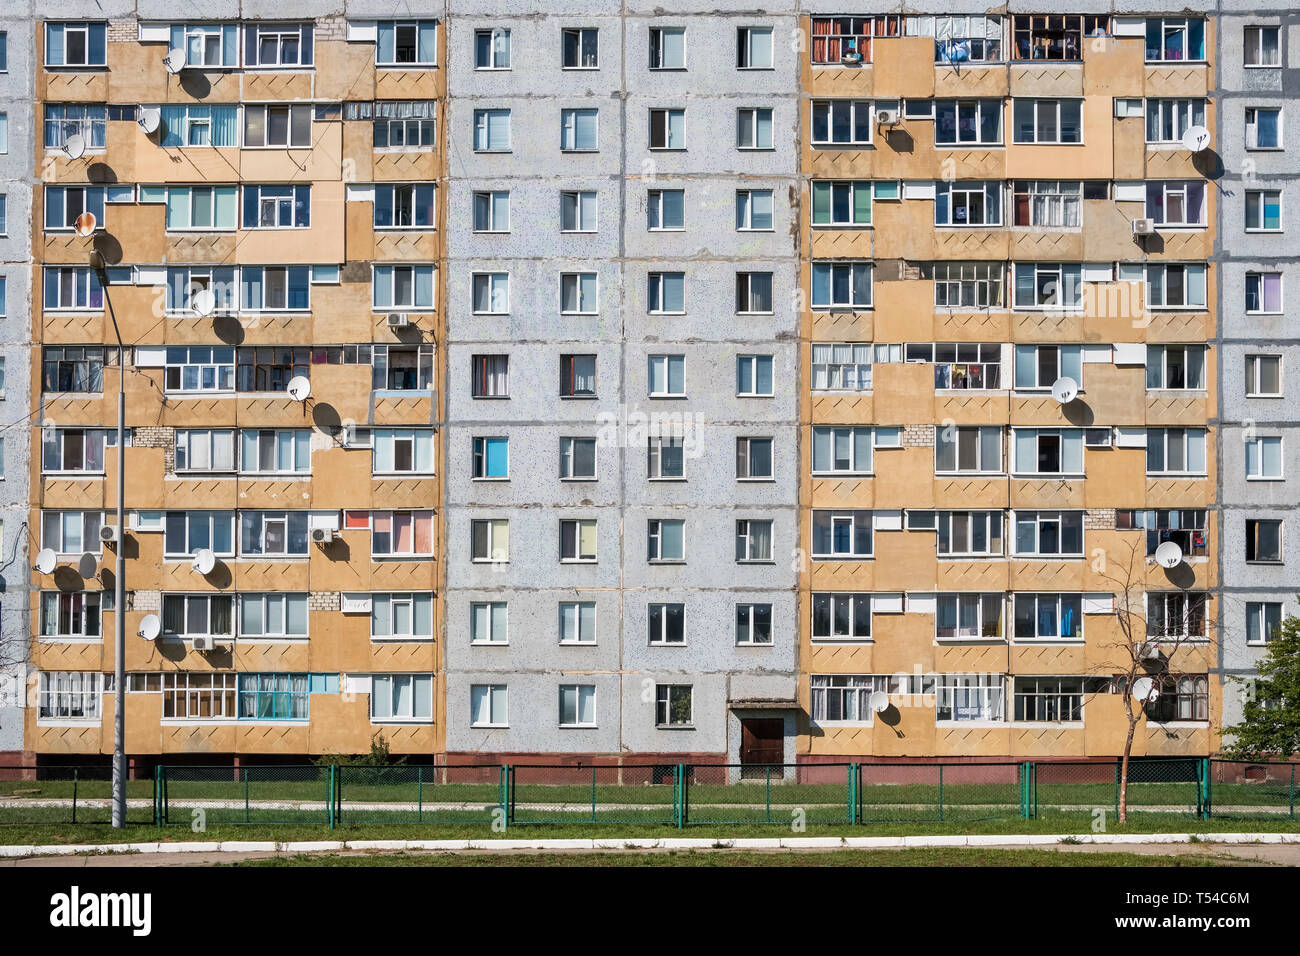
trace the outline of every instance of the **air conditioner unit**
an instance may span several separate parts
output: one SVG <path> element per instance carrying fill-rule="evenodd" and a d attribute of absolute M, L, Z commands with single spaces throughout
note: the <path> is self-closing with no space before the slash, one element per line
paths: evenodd
<path fill-rule="evenodd" d="M 192 646 L 195 651 L 203 652 L 212 651 L 215 647 L 215 641 L 213 637 L 209 636 L 195 636 L 192 640 Z"/>
<path fill-rule="evenodd" d="M 325 545 L 334 541 L 336 534 L 335 529 L 324 527 L 316 527 L 311 529 L 310 534 L 312 542 L 321 545 Z"/>
<path fill-rule="evenodd" d="M 876 112 L 876 116 L 877 124 L 883 126 L 895 126 L 899 124 L 900 120 L 900 111 L 897 109 L 883 109 Z"/>
<path fill-rule="evenodd" d="M 105 525 L 100 527 L 99 535 L 100 541 L 107 544 L 116 543 L 120 538 L 118 526 L 113 525 Z"/>
<path fill-rule="evenodd" d="M 387 324 L 389 328 L 407 328 L 410 324 L 410 320 L 408 315 L 404 313 L 389 313 L 387 316 Z"/>
<path fill-rule="evenodd" d="M 1145 218 L 1143 219 L 1136 219 L 1132 221 L 1132 231 L 1133 235 L 1151 235 L 1155 233 L 1155 220 Z"/>

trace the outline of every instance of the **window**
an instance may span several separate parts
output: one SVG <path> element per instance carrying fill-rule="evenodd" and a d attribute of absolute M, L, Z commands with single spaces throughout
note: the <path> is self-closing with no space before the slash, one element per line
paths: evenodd
<path fill-rule="evenodd" d="M 1002 555 L 1002 534 L 1003 516 L 1001 511 L 940 511 L 935 516 L 935 527 L 937 534 L 937 554 L 942 557 L 979 557 Z"/>
<path fill-rule="evenodd" d="M 0 236 L 7 236 L 7 197 L 5 193 L 0 193 Z"/>
<path fill-rule="evenodd" d="M 941 593 L 936 595 L 935 634 L 937 640 L 958 639 L 1001 639 L 1003 635 L 1004 596 L 1000 593 Z"/>
<path fill-rule="evenodd" d="M 1245 190 L 1245 231 L 1282 231 L 1281 222 L 1281 190 L 1270 189 L 1266 190 Z"/>
<path fill-rule="evenodd" d="M 128 692 L 151 692 L 155 690 L 160 694 L 162 703 L 162 717 L 166 719 L 212 720 L 235 719 L 238 714 L 236 703 L 238 678 L 236 674 L 187 671 L 157 673 L 137 673 L 129 675 Z"/>
<path fill-rule="evenodd" d="M 561 355 L 560 396 L 567 397 L 596 398 L 596 355 Z"/>
<path fill-rule="evenodd" d="M 596 151 L 598 142 L 597 133 L 598 109 L 562 109 L 561 114 L 561 151 Z"/>
<path fill-rule="evenodd" d="M 411 21 L 381 21 L 377 25 L 376 64 L 380 66 L 432 66 L 436 64 L 436 37 L 437 21 L 431 20 Z"/>
<path fill-rule="evenodd" d="M 308 552 L 308 513 L 304 511 L 241 511 L 239 515 L 240 533 L 240 554 L 246 556 L 284 557 L 295 556 L 306 556 Z"/>
<path fill-rule="evenodd" d="M 648 190 L 647 197 L 648 229 L 652 231 L 679 231 L 684 229 L 684 189 L 666 189 L 664 190 Z"/>
<path fill-rule="evenodd" d="M 736 314 L 773 314 L 772 272 L 737 272 L 736 277 Z"/>
<path fill-rule="evenodd" d="M 99 346 L 45 346 L 42 351 L 42 387 L 45 392 L 80 392 L 99 393 L 103 389 L 102 375 L 104 360 L 104 349 Z"/>
<path fill-rule="evenodd" d="M 737 355 L 737 395 L 741 397 L 769 397 L 773 395 L 773 357 L 769 355 Z"/>
<path fill-rule="evenodd" d="M 473 112 L 474 126 L 474 150 L 479 152 L 490 151 L 508 152 L 511 148 L 511 113 L 509 109 L 478 109 Z"/>
<path fill-rule="evenodd" d="M 235 468 L 235 431 L 231 429 L 176 429 L 175 437 L 174 467 L 177 472 L 233 472 Z M 307 470 L 308 464 L 305 459 L 303 470 Z M 302 430 L 304 435 L 309 436 L 309 430 Z"/>
<path fill-rule="evenodd" d="M 934 262 L 933 269 L 936 307 L 988 309 L 1005 307 L 1004 291 L 1005 267 L 1001 262 Z"/>
<path fill-rule="evenodd" d="M 420 184 L 384 185 L 376 184 L 373 209 L 375 229 L 433 229 L 436 225 L 435 185 L 431 183 Z"/>
<path fill-rule="evenodd" d="M 596 727 L 596 687 L 592 685 L 561 684 L 559 688 L 559 727 Z"/>
<path fill-rule="evenodd" d="M 562 69 L 596 69 L 598 65 L 598 30 L 594 28 L 566 28 L 561 30 L 562 48 Z"/>
<path fill-rule="evenodd" d="M 1245 360 L 1245 369 L 1246 375 L 1245 390 L 1247 397 L 1281 397 L 1282 391 L 1281 363 L 1282 359 L 1280 355 L 1246 355 Z"/>
<path fill-rule="evenodd" d="M 433 513 L 429 511 L 374 511 L 371 517 L 372 530 L 371 541 L 372 557 L 403 557 L 408 558 L 429 557 L 433 556 Z"/>
<path fill-rule="evenodd" d="M 742 108 L 737 110 L 737 148 L 743 150 L 769 150 L 773 148 L 773 110 L 769 108 Z"/>
<path fill-rule="evenodd" d="M 772 631 L 772 604 L 737 603 L 736 608 L 736 645 L 741 646 L 766 646 L 773 644 Z"/>
<path fill-rule="evenodd" d="M 280 266 L 257 267 L 244 266 L 240 270 L 241 294 L 241 308 L 250 311 L 307 311 L 310 307 L 310 266 Z"/>
<path fill-rule="evenodd" d="M 8 133 L 7 113 L 0 112 L 0 155 L 7 154 L 8 150 L 7 131 Z"/>
<path fill-rule="evenodd" d="M 559 642 L 563 644 L 594 644 L 596 640 L 596 606 L 594 602 L 559 602 Z"/>
<path fill-rule="evenodd" d="M 169 148 L 204 147 L 239 147 L 239 108 L 234 106 L 164 105 L 160 107 L 164 132 L 161 146 Z M 293 135 L 301 136 L 306 122 L 307 140 L 298 140 L 299 145 L 310 146 L 310 113 L 298 115 L 296 124 L 292 121 L 294 114 L 288 112 L 275 115 L 274 122 L 277 134 L 283 127 L 286 146 Z M 260 116 L 260 127 L 264 136 L 268 123 L 267 112 L 274 110 L 292 110 L 292 107 L 265 107 L 253 105 L 244 107 Z M 252 146 L 267 145 L 263 139 L 247 144 Z M 255 119 L 244 124 L 259 122 Z M 300 107 L 307 110 L 311 107 Z"/>
<path fill-rule="evenodd" d="M 649 149 L 678 150 L 685 149 L 684 129 L 685 119 L 685 109 L 675 109 L 653 108 L 649 110 L 650 131 L 649 140 Z"/>
<path fill-rule="evenodd" d="M 1002 58 L 1003 17 L 996 15 L 957 15 L 929 17 L 907 18 L 906 30 L 910 36 L 913 32 L 913 20 L 919 21 L 916 25 L 922 35 L 935 37 L 935 63 L 959 65 L 964 62 L 999 62 Z"/>
<path fill-rule="evenodd" d="M 1282 149 L 1281 136 L 1281 118 L 1282 112 L 1280 108 L 1255 108 L 1245 109 L 1246 149 Z"/>
<path fill-rule="evenodd" d="M 71 231 L 77 218 L 87 211 L 95 217 L 98 230 L 105 227 L 105 193 L 103 187 L 72 186 L 68 187 L 46 186 L 45 191 L 45 205 L 44 228 L 46 232 Z"/>
<path fill-rule="evenodd" d="M 165 306 L 169 312 L 194 313 L 194 296 L 201 291 L 212 292 L 215 313 L 226 314 L 236 311 L 238 285 L 236 281 L 236 271 L 234 267 L 172 267 L 167 269 L 167 282 Z M 233 207 L 230 214 L 233 228 Z"/>
<path fill-rule="evenodd" d="M 169 231 L 233 231 L 237 225 L 237 186 L 206 187 L 194 186 L 190 187 L 169 187 L 166 192 L 165 228 Z M 183 273 L 185 269 L 169 269 L 169 276 L 173 273 Z M 233 269 L 211 271 L 228 271 L 233 279 Z M 289 225 L 293 225 L 293 217 L 291 209 Z M 306 206 L 302 212 L 306 223 Z M 310 201 L 304 193 L 304 201 Z"/>
<path fill-rule="evenodd" d="M 1019 60 L 1041 60 L 1078 61 L 1082 59 L 1083 38 L 1109 34 L 1109 17 L 1105 15 L 1015 15 L 1012 20 L 1015 57 Z"/>
<path fill-rule="evenodd" d="M 204 393 L 233 391 L 235 386 L 235 349 L 227 347 L 190 346 L 167 346 L 164 382 L 166 391 Z"/>
<path fill-rule="evenodd" d="M 1153 556 L 1160 544 L 1171 541 L 1177 544 L 1187 557 L 1205 557 L 1207 548 L 1207 531 L 1206 510 L 1187 509 L 1179 510 L 1139 510 L 1121 509 L 1116 512 L 1116 530 L 1145 530 L 1146 543 L 1145 554 L 1149 557 Z"/>
<path fill-rule="evenodd" d="M 371 678 L 370 705 L 371 722 L 432 721 L 433 708 L 433 676 L 429 674 L 374 674 Z"/>
<path fill-rule="evenodd" d="M 870 558 L 873 554 L 873 515 L 871 511 L 859 510 L 830 511 L 826 510 L 814 510 L 812 514 L 812 555 L 813 559 L 850 560 Z"/>
<path fill-rule="evenodd" d="M 201 595 L 197 594 L 164 594 L 162 601 L 162 628 L 165 635 L 187 639 L 200 636 L 230 639 L 234 638 L 233 596 L 228 594 Z"/>
<path fill-rule="evenodd" d="M 472 644 L 508 644 L 508 627 L 507 606 L 506 602 L 471 602 L 470 607 L 470 638 Z"/>
<path fill-rule="evenodd" d="M 1206 430 L 1202 428 L 1148 428 L 1147 433 L 1147 475 L 1205 475 Z"/>
<path fill-rule="evenodd" d="M 360 103 L 344 102 L 344 119 L 372 120 L 372 147 L 377 150 L 408 151 L 432 149 L 435 139 L 436 101 L 381 101 L 372 103 Z"/>
<path fill-rule="evenodd" d="M 67 310 L 81 310 L 95 311 L 103 309 L 103 292 L 98 275 L 93 269 L 73 267 L 47 267 L 43 269 L 44 283 L 43 306 L 46 311 Z"/>
<path fill-rule="evenodd" d="M 817 475 L 868 475 L 872 473 L 874 433 L 871 427 L 817 426 L 812 429 L 812 474 Z"/>
<path fill-rule="evenodd" d="M 98 537 L 103 515 L 97 511 L 43 511 L 41 517 L 41 547 L 51 549 L 58 554 L 79 555 L 86 551 L 101 552 L 103 547 Z"/>
<path fill-rule="evenodd" d="M 1001 200 L 1002 184 L 997 182 L 951 182 L 941 181 L 936 183 L 935 224 L 949 226 L 996 226 L 1001 224 Z"/>
<path fill-rule="evenodd" d="M 432 474 L 434 470 L 435 432 L 432 428 L 373 428 L 372 433 L 372 473 L 377 475 Z M 302 434 L 307 435 L 306 430 L 301 430 Z M 305 447 L 302 453 L 305 458 Z"/>
<path fill-rule="evenodd" d="M 1243 46 L 1243 65 L 1249 67 L 1276 67 L 1280 65 L 1280 28 L 1276 26 L 1258 26 L 1252 25 L 1244 27 Z"/>
<path fill-rule="evenodd" d="M 869 261 L 852 261 L 848 262 L 812 262 L 812 306 L 816 309 L 847 309 L 868 308 L 872 307 L 872 285 L 873 263 Z"/>
<path fill-rule="evenodd" d="M 1158 697 L 1143 706 L 1149 720 L 1157 723 L 1184 721 L 1208 721 L 1208 679 L 1204 676 L 1182 676 L 1166 675 L 1160 678 L 1161 691 Z"/>
<path fill-rule="evenodd" d="M 509 440 L 505 437 L 474 437 L 472 455 L 473 463 L 472 478 L 481 480 L 498 479 L 505 479 L 509 478 L 508 459 Z"/>
<path fill-rule="evenodd" d="M 1195 640 L 1204 639 L 1206 635 L 1206 607 L 1207 597 L 1204 592 L 1147 592 L 1146 597 L 1146 636 L 1148 640 Z"/>
<path fill-rule="evenodd" d="M 430 309 L 434 307 L 434 295 L 436 266 L 377 265 L 373 266 L 372 285 L 372 305 L 375 310 L 382 311 L 389 309 Z"/>
<path fill-rule="evenodd" d="M 308 376 L 310 366 L 310 348 L 304 347 L 257 346 L 237 348 L 236 390 L 243 392 L 283 392 L 292 378 Z"/>
<path fill-rule="evenodd" d="M 1206 304 L 1206 265 L 1200 264 L 1119 263 L 1119 276 L 1121 281 L 1145 281 L 1145 304 L 1150 308 L 1204 308 Z"/>
<path fill-rule="evenodd" d="M 736 65 L 738 69 L 771 69 L 773 65 L 773 32 L 771 27 L 740 27 L 737 31 L 737 60 Z"/>
<path fill-rule="evenodd" d="M 74 472 L 102 473 L 104 469 L 104 453 L 106 429 L 84 428 L 63 428 L 47 427 L 42 429 L 42 470 L 47 473 Z"/>
<path fill-rule="evenodd" d="M 651 519 L 647 523 L 647 561 L 652 563 L 665 562 L 681 562 L 685 561 L 684 550 L 684 520 Z"/>
<path fill-rule="evenodd" d="M 311 66 L 313 61 L 313 25 L 309 22 L 302 24 L 269 24 L 249 23 L 244 26 L 244 62 L 246 67 L 288 67 Z"/>
<path fill-rule="evenodd" d="M 561 273 L 560 278 L 560 314 L 571 314 L 594 315 L 599 312 L 598 282 L 597 273 Z"/>
<path fill-rule="evenodd" d="M 509 274 L 505 272 L 496 273 L 473 273 L 472 278 L 472 293 L 473 313 L 478 314 L 509 314 Z"/>
<path fill-rule="evenodd" d="M 475 70 L 510 70 L 510 41 L 511 35 L 509 29 L 483 29 L 475 31 Z"/>
<path fill-rule="evenodd" d="M 1245 447 L 1246 478 L 1256 480 L 1280 480 L 1283 476 L 1282 449 L 1282 439 L 1279 435 L 1246 439 L 1244 443 Z"/>
<path fill-rule="evenodd" d="M 297 106 L 266 104 L 253 104 L 244 106 L 244 148 L 309 148 L 312 144 L 312 130 L 313 108 L 310 104 Z"/>
<path fill-rule="evenodd" d="M 975 390 L 1000 388 L 1001 345 L 997 343 L 908 343 L 905 347 L 905 359 L 908 363 L 934 363 L 934 382 L 936 390 Z"/>
<path fill-rule="evenodd" d="M 812 100 L 812 122 L 811 141 L 813 145 L 869 145 L 872 140 L 872 127 L 873 105 L 869 100 L 832 99 L 834 100 Z"/>
<path fill-rule="evenodd" d="M 1014 516 L 1015 532 L 1015 547 L 1017 556 L 1041 556 L 1045 557 L 1082 556 L 1084 549 L 1084 514 L 1080 511 L 1017 511 Z"/>
<path fill-rule="evenodd" d="M 684 272 L 650 272 L 647 277 L 647 288 L 648 310 L 650 314 L 684 314 Z"/>
<path fill-rule="evenodd" d="M 1014 638 L 1019 639 L 1082 639 L 1082 597 L 1077 594 L 1022 594 L 1014 595 Z"/>
<path fill-rule="evenodd" d="M 774 227 L 774 204 L 773 191 L 769 189 L 763 190 L 738 190 L 736 194 L 736 229 L 740 231 L 772 231 Z"/>
<path fill-rule="evenodd" d="M 651 27 L 649 34 L 649 69 L 654 70 L 685 70 L 685 27 Z"/>
<path fill-rule="evenodd" d="M 310 186 L 263 186 L 243 186 L 243 229 L 306 228 L 310 227 Z"/>
<path fill-rule="evenodd" d="M 1283 279 L 1281 273 L 1270 273 L 1248 272 L 1245 277 L 1245 308 L 1248 313 L 1261 314 L 1282 314 L 1282 303 Z"/>
<path fill-rule="evenodd" d="M 684 630 L 684 603 L 650 603 L 647 607 L 648 635 L 650 645 L 665 644 L 681 644 L 685 643 Z"/>
<path fill-rule="evenodd" d="M 1014 267 L 1015 283 L 1015 296 L 1014 307 L 1018 309 L 1057 308 L 1078 308 L 1082 306 L 1082 289 L 1081 266 L 1077 264 L 1033 263 L 1016 263 Z"/>
<path fill-rule="evenodd" d="M 812 36 L 811 63 L 815 66 L 835 65 L 844 62 L 871 62 L 871 38 L 875 17 L 813 17 L 812 22 Z"/>
<path fill-rule="evenodd" d="M 769 480 L 773 479 L 773 438 L 738 437 L 736 441 L 736 476 L 738 480 Z"/>
<path fill-rule="evenodd" d="M 736 537 L 735 550 L 737 563 L 769 563 L 773 560 L 772 543 L 773 521 L 768 520 L 741 519 L 736 521 Z"/>
<path fill-rule="evenodd" d="M 655 722 L 657 727 L 689 727 L 693 725 L 693 685 L 669 684 L 656 684 Z"/>
<path fill-rule="evenodd" d="M 238 677 L 239 718 L 262 720 L 309 720 L 310 675 L 303 673 L 240 673 Z"/>
<path fill-rule="evenodd" d="M 684 397 L 684 367 L 685 357 L 681 355 L 650 355 L 648 359 L 648 384 L 650 397 Z"/>
<path fill-rule="evenodd" d="M 507 562 L 509 558 L 509 527 L 507 519 L 477 519 L 471 521 L 472 561 L 485 562 Z"/>
<path fill-rule="evenodd" d="M 996 426 L 944 426 L 936 429 L 936 473 L 999 473 L 1002 469 L 1002 429 Z"/>
<path fill-rule="evenodd" d="M 940 145 L 1002 145 L 1002 100 L 996 99 L 949 100 L 935 100 L 935 144 Z"/>
<path fill-rule="evenodd" d="M 870 226 L 872 222 L 872 205 L 873 183 L 869 181 L 844 181 L 840 182 L 814 181 L 812 185 L 812 222 L 814 226 Z"/>
<path fill-rule="evenodd" d="M 1081 722 L 1083 718 L 1083 704 L 1084 680 L 1076 677 L 1050 677 L 1032 678 L 1016 677 L 1013 682 L 1014 706 L 1014 719 L 1018 722 Z"/>
<path fill-rule="evenodd" d="M 561 232 L 595 232 L 597 228 L 597 193 L 593 191 L 562 191 L 561 196 Z"/>
<path fill-rule="evenodd" d="M 1264 644 L 1276 639 L 1279 635 L 1283 619 L 1283 606 L 1281 602 L 1246 602 L 1246 644 Z"/>
<path fill-rule="evenodd" d="M 592 438 L 561 437 L 560 442 L 560 479 L 565 480 L 597 480 L 596 468 L 597 440 Z"/>
<path fill-rule="evenodd" d="M 1029 144 L 1077 144 L 1082 142 L 1081 110 L 1083 100 L 1073 99 L 1017 99 L 1013 103 L 1014 142 Z"/>
<path fill-rule="evenodd" d="M 474 355 L 472 359 L 472 398 L 509 398 L 509 355 Z"/>
<path fill-rule="evenodd" d="M 38 718 L 43 719 L 53 719 L 99 721 L 101 714 L 101 698 L 103 683 L 103 674 L 96 672 L 43 671 L 39 672 L 38 697 Z"/>
<path fill-rule="evenodd" d="M 812 640 L 817 641 L 869 641 L 871 637 L 871 595 L 867 593 L 840 593 L 814 592 L 812 596 Z"/>
<path fill-rule="evenodd" d="M 40 639 L 47 640 L 98 641 L 101 635 L 100 594 L 94 591 L 75 592 L 40 592 Z"/>
<path fill-rule="evenodd" d="M 1206 221 L 1204 181 L 1148 181 L 1146 188 L 1146 217 L 1154 220 L 1158 226 L 1204 226 Z"/>
<path fill-rule="evenodd" d="M 475 232 L 510 232 L 509 201 L 509 191 L 474 191 L 473 196 L 473 228 Z"/>
<path fill-rule="evenodd" d="M 647 478 L 651 480 L 674 480 L 684 478 L 684 445 L 682 437 L 674 436 L 650 435 L 647 440 L 648 455 Z"/>
<path fill-rule="evenodd" d="M 1149 98 L 1146 102 L 1146 143 L 1180 144 L 1187 130 L 1194 126 L 1204 126 L 1206 122 L 1205 99 L 1171 99 Z"/>
<path fill-rule="evenodd" d="M 308 634 L 308 593 L 246 593 L 239 594 L 239 637 L 245 638 L 284 639 L 306 638 Z"/>
<path fill-rule="evenodd" d="M 870 390 L 872 386 L 873 346 L 869 343 L 814 343 L 811 348 L 812 390 L 817 391 L 841 390 L 852 391 Z"/>
<path fill-rule="evenodd" d="M 106 40 L 107 24 L 103 22 L 47 22 L 45 26 L 45 66 L 50 67 L 106 67 Z"/>
<path fill-rule="evenodd" d="M 560 525 L 560 562 L 595 562 L 595 518 L 585 518 L 574 520 L 561 520 Z"/>
<path fill-rule="evenodd" d="M 471 726 L 480 727 L 508 727 L 507 684 L 476 684 L 471 686 Z"/>
<path fill-rule="evenodd" d="M 871 705 L 871 696 L 875 693 L 898 694 L 907 692 L 912 681 L 892 675 L 851 675 L 810 675 L 811 713 L 813 721 L 819 724 L 846 723 L 872 724 L 874 720 L 874 711 Z"/>
<path fill-rule="evenodd" d="M 1146 22 L 1146 62 L 1180 62 L 1204 60 L 1205 32 L 1205 20 L 1199 18 L 1168 17 L 1164 18 L 1148 18 Z"/>
<path fill-rule="evenodd" d="M 1015 473 L 1022 475 L 1043 475 L 1082 476 L 1084 472 L 1083 456 L 1084 440 L 1083 429 L 1037 429 L 1015 428 L 1013 434 L 1015 456 L 1014 465 Z"/>

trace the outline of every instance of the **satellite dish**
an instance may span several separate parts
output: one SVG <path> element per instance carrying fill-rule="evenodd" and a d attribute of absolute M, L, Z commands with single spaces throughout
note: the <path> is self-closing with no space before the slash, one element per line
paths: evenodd
<path fill-rule="evenodd" d="M 214 568 L 216 563 L 216 557 L 214 552 L 210 549 L 201 549 L 195 553 L 192 563 L 193 570 L 205 576 L 211 572 Z"/>
<path fill-rule="evenodd" d="M 140 637 L 150 641 L 155 640 L 161 632 L 161 623 L 159 617 L 154 614 L 148 614 L 141 620 L 138 633 Z"/>
<path fill-rule="evenodd" d="M 874 713 L 881 713 L 888 709 L 890 705 L 889 695 L 883 691 L 876 691 L 871 694 L 869 698 L 869 706 Z"/>
<path fill-rule="evenodd" d="M 79 134 L 72 134 L 67 137 L 62 147 L 62 152 L 70 159 L 75 160 L 84 155 L 86 148 L 86 143 L 84 137 Z"/>
<path fill-rule="evenodd" d="M 94 578 L 98 570 L 98 561 L 95 555 L 91 552 L 85 552 L 80 557 L 78 561 L 78 571 L 82 578 L 88 580 Z"/>
<path fill-rule="evenodd" d="M 287 392 L 290 397 L 296 401 L 303 402 L 310 396 L 311 392 L 309 379 L 304 376 L 294 376 L 287 384 Z"/>
<path fill-rule="evenodd" d="M 1166 541 L 1159 545 L 1154 554 L 1156 563 L 1167 569 L 1171 569 L 1179 565 L 1183 559 L 1183 553 L 1181 548 L 1175 541 Z"/>
<path fill-rule="evenodd" d="M 162 62 L 168 73 L 174 75 L 180 73 L 184 68 L 186 59 L 186 55 L 184 49 L 173 49 L 163 58 Z"/>
<path fill-rule="evenodd" d="M 1074 401 L 1078 394 L 1079 388 L 1078 384 L 1073 378 L 1066 376 L 1061 376 L 1053 383 L 1051 393 L 1054 400 L 1059 404 L 1064 405 Z"/>
<path fill-rule="evenodd" d="M 215 294 L 209 289 L 200 289 L 193 293 L 191 300 L 191 305 L 195 313 L 203 317 L 209 316 L 214 312 L 216 304 Z"/>
<path fill-rule="evenodd" d="M 49 574 L 54 570 L 57 560 L 57 556 L 53 549 L 47 548 L 43 548 L 38 552 L 33 568 L 38 572 L 42 574 Z"/>
<path fill-rule="evenodd" d="M 137 121 L 140 128 L 145 134 L 151 134 L 158 130 L 161 123 L 161 113 L 159 109 L 148 107 L 140 107 L 138 114 Z"/>
<path fill-rule="evenodd" d="M 1132 685 L 1131 690 L 1133 697 L 1144 703 L 1152 701 L 1159 696 L 1159 689 L 1154 680 L 1148 677 L 1142 677 L 1135 680 Z"/>
<path fill-rule="evenodd" d="M 80 237 L 88 237 L 93 234 L 98 224 L 97 219 L 93 213 L 86 211 L 77 216 L 73 223 L 73 228 L 76 235 Z"/>
<path fill-rule="evenodd" d="M 1182 138 L 1182 144 L 1184 148 L 1192 152 L 1201 152 L 1209 146 L 1211 135 L 1209 130 L 1205 126 L 1196 125 L 1187 129 Z"/>

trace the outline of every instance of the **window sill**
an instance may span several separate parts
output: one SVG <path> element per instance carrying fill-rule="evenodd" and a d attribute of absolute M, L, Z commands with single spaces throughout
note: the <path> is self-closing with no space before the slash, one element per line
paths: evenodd
<path fill-rule="evenodd" d="M 557 724 L 557 729 L 562 731 L 567 730 L 585 730 L 598 729 L 598 725 L 593 723 L 594 724 Z"/>
<path fill-rule="evenodd" d="M 566 647 L 594 647 L 598 646 L 596 641 L 561 640 L 557 642 L 557 646 Z"/>
<path fill-rule="evenodd" d="M 409 635 L 387 636 L 379 636 L 371 635 L 370 639 L 371 643 L 388 645 L 393 644 L 429 644 L 433 642 L 433 636 L 415 636 Z"/>
<path fill-rule="evenodd" d="M 736 393 L 735 397 L 739 399 L 771 399 L 775 397 L 774 393 Z"/>
<path fill-rule="evenodd" d="M 408 718 L 393 717 L 381 718 L 376 718 L 372 716 L 370 719 L 371 726 L 397 725 L 412 726 L 418 726 L 423 725 L 430 726 L 434 723 L 432 717 Z"/>
<path fill-rule="evenodd" d="M 83 728 L 87 726 L 99 725 L 102 720 L 100 716 L 84 718 L 37 718 L 37 727 L 62 728 Z"/>
<path fill-rule="evenodd" d="M 431 560 L 435 557 L 432 553 L 426 554 L 375 554 L 371 553 L 371 560 L 380 562 L 395 561 L 420 561 Z M 305 559 L 308 555 L 304 555 L 299 557 Z"/>
<path fill-rule="evenodd" d="M 508 476 L 483 476 L 471 478 L 471 482 L 486 483 L 498 483 L 507 482 L 510 480 Z"/>
<path fill-rule="evenodd" d="M 971 728 L 984 728 L 989 729 L 1007 726 L 1008 722 L 1004 720 L 988 719 L 982 718 L 980 719 L 936 719 L 935 726 L 942 729 Z"/>
<path fill-rule="evenodd" d="M 565 483 L 574 483 L 593 482 L 598 481 L 597 476 L 594 475 L 590 476 L 561 477 L 559 480 Z"/>
<path fill-rule="evenodd" d="M 1082 638 L 1068 638 L 1045 637 L 1041 638 L 1012 638 L 1011 642 L 1013 646 L 1021 647 L 1034 646 L 1082 646 L 1086 641 Z"/>
<path fill-rule="evenodd" d="M 509 729 L 509 724 L 493 724 L 471 723 L 471 729 Z"/>
<path fill-rule="evenodd" d="M 690 724 L 656 724 L 654 729 L 665 731 L 693 731 L 696 729 L 694 723 Z"/>
<path fill-rule="evenodd" d="M 812 637 L 810 643 L 814 646 L 870 646 L 875 643 L 873 639 L 868 637 L 864 638 L 824 638 Z"/>
<path fill-rule="evenodd" d="M 1196 474 L 1190 473 L 1146 473 L 1145 478 L 1153 480 L 1180 479 L 1187 479 L 1191 480 L 1204 479 L 1208 477 L 1205 473 Z M 1255 480 L 1249 478 L 1246 480 Z"/>

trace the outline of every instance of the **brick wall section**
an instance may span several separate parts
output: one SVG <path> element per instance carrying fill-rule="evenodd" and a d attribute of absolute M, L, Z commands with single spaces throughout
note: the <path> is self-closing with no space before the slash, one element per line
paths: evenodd
<path fill-rule="evenodd" d="M 1089 509 L 1085 512 L 1084 521 L 1085 530 L 1113 530 L 1115 527 L 1116 509 Z"/>
<path fill-rule="evenodd" d="M 127 592 L 128 604 L 130 610 L 149 612 L 159 612 L 161 608 L 161 600 L 162 592 L 158 590 L 138 590 Z"/>
<path fill-rule="evenodd" d="M 162 426 L 145 426 L 132 429 L 132 444 L 136 447 L 162 448 L 164 452 L 165 475 L 173 475 L 175 471 L 175 428 Z"/>
<path fill-rule="evenodd" d="M 346 17 L 337 14 L 337 16 L 323 17 L 316 20 L 315 31 L 315 38 L 322 40 L 333 40 L 340 41 L 346 39 Z"/>
<path fill-rule="evenodd" d="M 341 606 L 340 592 L 332 591 L 315 591 L 309 593 L 309 611 L 339 611 Z"/>
<path fill-rule="evenodd" d="M 107 42 L 136 42 L 138 38 L 138 25 L 135 17 L 115 20 L 110 20 L 107 29 Z"/>
<path fill-rule="evenodd" d="M 903 447 L 932 447 L 935 442 L 935 426 L 931 424 L 903 426 L 901 440 Z"/>

